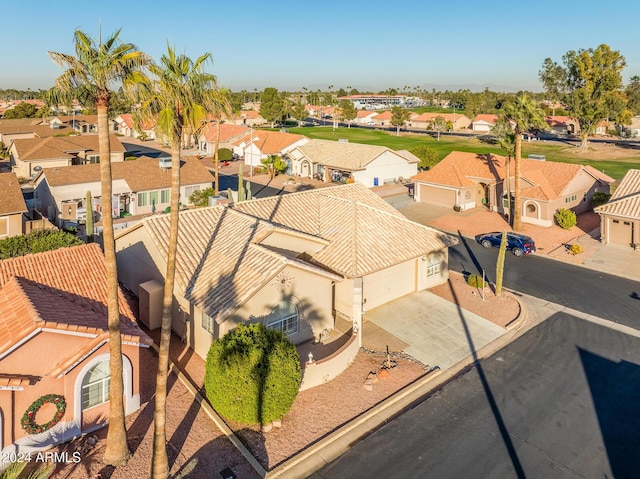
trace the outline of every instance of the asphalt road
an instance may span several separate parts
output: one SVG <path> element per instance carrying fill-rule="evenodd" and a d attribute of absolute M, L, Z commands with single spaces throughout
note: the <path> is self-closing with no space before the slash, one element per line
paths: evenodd
<path fill-rule="evenodd" d="M 640 329 L 640 283 L 620 277 L 605 274 L 578 266 L 546 258 L 540 255 L 529 255 L 518 258 L 508 252 L 506 256 L 503 283 L 505 287 L 556 303 L 561 305 L 635 328 Z M 498 252 L 497 248 L 485 249 L 472 239 L 463 238 L 458 246 L 449 249 L 449 265 L 451 270 L 461 272 L 466 271 L 481 274 L 483 267 L 489 281 L 495 281 L 495 268 Z"/>
<path fill-rule="evenodd" d="M 612 478 L 637 477 L 640 461 L 636 450 L 640 442 L 640 416 L 636 413 L 640 397 L 640 339 L 566 314 L 558 313 L 444 387 L 433 395 L 354 446 L 345 454 L 316 473 L 311 478 L 403 478 Z"/>

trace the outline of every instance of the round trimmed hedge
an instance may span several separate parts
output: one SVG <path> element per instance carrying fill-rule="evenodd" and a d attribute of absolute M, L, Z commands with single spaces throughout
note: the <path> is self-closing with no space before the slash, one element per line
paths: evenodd
<path fill-rule="evenodd" d="M 213 408 L 222 416 L 244 424 L 265 424 L 281 419 L 289 410 L 298 392 L 301 380 L 300 359 L 296 349 L 286 335 L 279 331 L 268 329 L 262 324 L 257 323 L 249 325 L 241 324 L 229 332 L 223 338 L 214 341 L 208 353 L 206 362 L 205 385 L 206 394 Z"/>

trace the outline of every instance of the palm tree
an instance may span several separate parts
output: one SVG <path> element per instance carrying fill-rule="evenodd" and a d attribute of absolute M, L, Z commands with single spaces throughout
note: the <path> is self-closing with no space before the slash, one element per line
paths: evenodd
<path fill-rule="evenodd" d="M 492 133 L 495 135 L 499 145 L 505 151 L 506 157 L 506 177 L 504 181 L 504 190 L 506 193 L 508 204 L 506 211 L 509 219 L 509 224 L 512 225 L 513 219 L 511 212 L 510 170 L 511 159 L 515 157 L 515 150 L 516 136 L 509 122 L 503 118 L 500 117 L 492 129 Z"/>
<path fill-rule="evenodd" d="M 80 30 L 75 30 L 74 37 L 76 56 L 61 53 L 49 52 L 50 57 L 57 64 L 68 69 L 56 79 L 57 94 L 64 103 L 69 104 L 76 99 L 85 106 L 94 105 L 97 111 L 100 161 L 102 218 L 103 224 L 103 244 L 105 259 L 110 356 L 110 399 L 109 422 L 106 448 L 103 459 L 106 464 L 116 466 L 126 463 L 130 456 L 127 442 L 123 398 L 123 367 L 118 298 L 118 285 L 113 226 L 112 181 L 108 119 L 111 94 L 110 87 L 120 82 L 127 92 L 134 83 L 144 82 L 146 77 L 140 70 L 150 63 L 149 58 L 132 44 L 120 42 L 118 30 L 104 42 L 99 37 L 98 42 Z"/>
<path fill-rule="evenodd" d="M 171 148 L 172 166 L 170 212 L 170 227 L 163 301 L 161 334 L 156 382 L 154 426 L 154 440 L 152 458 L 152 478 L 166 478 L 168 474 L 168 461 L 166 449 L 166 408 L 167 382 L 171 328 L 171 317 L 178 237 L 180 181 L 180 154 L 181 140 L 184 131 L 196 131 L 209 114 L 219 110 L 221 104 L 215 76 L 204 72 L 204 66 L 211 58 L 211 54 L 207 53 L 199 57 L 194 61 L 184 54 L 176 54 L 176 50 L 168 45 L 166 54 L 161 57 L 159 64 L 150 66 L 149 70 L 156 78 L 148 87 L 140 89 L 140 113 L 143 118 L 157 118 L 157 129 L 167 137 Z"/>
<path fill-rule="evenodd" d="M 21 478 L 32 479 L 46 479 L 50 477 L 53 472 L 55 465 L 53 464 L 40 464 L 35 470 L 32 468 L 28 476 L 24 476 L 23 472 L 28 464 L 27 460 L 22 462 L 16 461 L 9 464 L 10 465 L 0 473 L 0 479 L 17 479 Z"/>
<path fill-rule="evenodd" d="M 540 107 L 524 93 L 519 93 L 516 97 L 514 102 L 506 105 L 504 109 L 503 118 L 514 125 L 515 141 L 515 155 L 514 188 L 515 192 L 514 219 L 513 229 L 520 232 L 522 226 L 521 221 L 522 214 L 521 207 L 521 199 L 520 194 L 522 134 L 533 129 L 545 129 L 544 114 Z"/>

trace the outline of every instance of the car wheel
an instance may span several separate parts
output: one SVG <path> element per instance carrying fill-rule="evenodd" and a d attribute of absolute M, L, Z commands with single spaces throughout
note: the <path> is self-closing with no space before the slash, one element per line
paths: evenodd
<path fill-rule="evenodd" d="M 514 248 L 512 252 L 516 257 L 520 257 L 523 256 L 524 253 L 522 249 L 518 248 Z"/>
<path fill-rule="evenodd" d="M 490 241 L 485 239 L 485 240 L 482 241 L 482 246 L 486 248 L 490 248 L 492 245 Z"/>

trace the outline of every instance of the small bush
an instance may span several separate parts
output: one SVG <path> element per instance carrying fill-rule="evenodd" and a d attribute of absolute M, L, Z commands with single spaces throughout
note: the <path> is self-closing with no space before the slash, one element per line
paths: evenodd
<path fill-rule="evenodd" d="M 576 215 L 573 211 L 563 208 L 561 208 L 556 211 L 555 218 L 557 224 L 564 229 L 569 229 L 577 224 L 577 219 Z"/>
<path fill-rule="evenodd" d="M 469 274 L 466 280 L 467 284 L 473 287 L 477 288 L 481 288 L 487 285 L 486 281 L 483 283 L 482 277 L 479 276 L 475 274 Z"/>
<path fill-rule="evenodd" d="M 594 192 L 592 199 L 592 203 L 594 208 L 601 205 L 606 204 L 609 200 L 611 196 L 611 195 L 606 193 L 600 192 L 596 192 L 595 194 Z"/>
<path fill-rule="evenodd" d="M 233 159 L 233 153 L 230 149 L 226 148 L 220 148 L 218 151 L 219 161 L 232 161 Z"/>
<path fill-rule="evenodd" d="M 131 156 L 126 156 L 124 160 L 126 161 L 130 161 L 137 160 L 137 157 L 135 156 L 129 155 Z"/>
<path fill-rule="evenodd" d="M 279 331 L 269 329 L 259 323 L 247 325 L 241 323 L 222 338 L 214 341 L 208 353 L 206 362 L 205 385 L 207 397 L 216 411 L 225 417 L 246 424 L 266 424 L 282 418 L 289 410 L 298 392 L 301 380 L 299 356 L 295 347 L 284 334 Z"/>
<path fill-rule="evenodd" d="M 583 248 L 578 244 L 571 244 L 569 247 L 569 251 L 573 254 L 575 255 L 583 253 Z"/>

